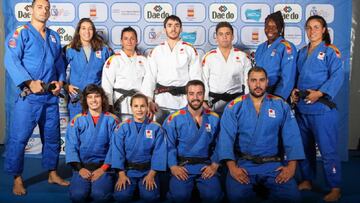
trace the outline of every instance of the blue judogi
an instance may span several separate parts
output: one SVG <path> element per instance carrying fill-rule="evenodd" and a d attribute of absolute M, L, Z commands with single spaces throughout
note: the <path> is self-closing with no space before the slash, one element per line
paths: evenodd
<path fill-rule="evenodd" d="M 340 187 L 341 177 L 341 165 L 337 150 L 337 144 L 339 133 L 338 122 L 338 113 L 336 109 L 332 109 L 323 103 L 317 102 L 310 104 L 306 104 L 301 98 L 297 105 L 297 118 L 303 141 L 306 154 L 306 160 L 300 162 L 301 173 L 304 180 L 314 180 L 316 172 L 316 158 L 315 143 L 317 143 L 321 154 L 324 165 L 325 176 L 328 183 L 332 188 L 336 187 Z M 339 50 L 333 45 L 326 45 L 323 41 L 308 56 L 308 47 L 306 46 L 299 50 L 297 64 L 297 83 L 296 87 L 300 90 L 318 90 L 325 94 L 325 98 L 333 102 L 342 85 L 344 79 L 343 64 L 341 59 Z"/>
<path fill-rule="evenodd" d="M 66 163 L 76 162 L 82 164 L 86 169 L 85 165 L 90 164 L 99 164 L 97 165 L 107 164 L 111 165 L 111 151 L 110 146 L 114 131 L 116 128 L 118 122 L 118 118 L 112 114 L 107 112 L 101 114 L 96 125 L 95 125 L 91 114 L 89 112 L 76 115 L 69 124 L 67 129 L 65 150 L 66 154 Z M 98 180 L 94 181 L 84 179 L 79 175 L 79 171 L 74 171 L 69 190 L 70 190 L 70 199 L 75 202 L 86 202 L 90 196 L 95 201 L 106 201 L 111 199 L 114 185 L 114 174 L 110 172 L 104 173 Z"/>
<path fill-rule="evenodd" d="M 24 153 L 25 147 L 33 131 L 37 124 L 39 125 L 40 135 L 43 141 L 42 160 L 42 165 L 45 170 L 54 170 L 57 166 L 60 149 L 60 132 L 59 117 L 58 98 L 50 93 L 46 92 L 41 94 L 31 94 L 23 98 L 16 97 L 10 127 L 10 133 L 7 142 L 5 161 L 5 171 L 12 175 L 21 175 L 23 168 Z M 49 83 L 53 81 L 65 81 L 65 73 L 64 62 L 61 53 L 60 37 L 55 31 L 45 28 L 46 34 L 44 38 L 41 35 L 29 22 L 11 33 L 6 39 L 5 68 L 14 83 L 18 88 L 18 93 L 25 87 L 25 82 L 31 80 L 41 80 L 45 83 Z"/>
<path fill-rule="evenodd" d="M 145 119 L 138 131 L 135 121 L 131 118 L 126 120 L 119 125 L 115 135 L 113 138 L 112 151 L 113 154 L 112 159 L 112 167 L 118 169 L 126 171 L 126 175 L 130 178 L 131 184 L 126 186 L 126 189 L 121 191 L 114 191 L 114 199 L 119 202 L 127 202 L 131 201 L 136 187 L 140 188 L 139 189 L 141 199 L 142 199 L 148 202 L 155 202 L 159 200 L 160 196 L 159 183 L 158 177 L 156 174 L 155 181 L 158 187 L 151 191 L 146 190 L 143 180 L 145 176 L 149 173 L 149 170 L 145 170 L 127 169 L 127 163 L 150 163 L 151 169 L 157 171 L 166 171 L 166 158 L 167 152 L 165 139 L 163 130 L 158 123 Z"/>
<path fill-rule="evenodd" d="M 245 169 L 248 173 L 250 184 L 242 184 L 234 179 L 230 174 L 227 175 L 226 182 L 227 194 L 230 202 L 246 201 L 254 196 L 253 185 L 257 183 L 263 183 L 270 191 L 270 199 L 283 200 L 299 200 L 300 196 L 294 178 L 290 179 L 287 183 L 279 184 L 275 183 L 275 178 L 280 172 L 275 170 L 284 164 L 280 162 L 269 162 L 261 164 L 256 164 L 251 161 L 239 158 L 233 150 L 254 156 L 266 157 L 279 155 L 279 150 L 284 151 L 284 157 L 288 160 L 297 160 L 305 158 L 299 130 L 295 118 L 286 102 L 280 98 L 269 94 L 265 94 L 260 110 L 258 115 L 249 94 L 239 97 L 228 104 L 222 117 L 221 122 L 221 129 L 217 146 L 217 152 L 220 160 L 233 160 L 237 162 L 237 166 Z M 278 146 L 281 138 L 282 146 Z"/>
<path fill-rule="evenodd" d="M 169 185 L 169 193 L 168 195 L 173 202 L 188 202 L 190 199 L 195 182 L 200 193 L 201 199 L 205 202 L 221 202 L 223 195 L 219 179 L 220 178 L 216 175 L 208 179 L 203 179 L 201 176 L 201 169 L 212 162 L 218 163 L 217 155 L 214 151 L 216 141 L 219 129 L 219 117 L 216 113 L 209 110 L 204 110 L 202 116 L 202 122 L 200 127 L 198 128 L 193 118 L 188 110 L 187 106 L 170 115 L 164 122 L 163 126 L 167 134 L 168 142 L 168 164 L 169 168 L 173 166 L 182 164 L 178 162 L 178 157 L 186 157 L 207 158 L 209 159 L 208 163 L 190 164 L 185 164 L 183 165 L 188 171 L 189 178 L 185 181 L 179 180 L 174 176 L 171 177 Z"/>
<path fill-rule="evenodd" d="M 296 68 L 296 57 L 297 53 L 296 48 L 292 43 L 286 40 L 280 35 L 270 46 L 267 41 L 259 45 L 256 51 L 255 55 L 255 59 L 257 66 L 263 67 L 267 72 L 269 81 L 269 85 L 270 93 L 281 97 L 286 100 L 289 96 L 295 84 Z"/>
<path fill-rule="evenodd" d="M 68 83 L 75 86 L 79 88 L 80 91 L 83 91 L 88 84 L 95 84 L 99 86 L 101 85 L 102 72 L 103 66 L 108 57 L 112 55 L 112 51 L 108 47 L 104 47 L 100 50 L 94 51 L 92 48 L 91 50 L 89 62 L 82 47 L 79 52 L 68 45 L 65 50 L 66 62 L 70 65 L 70 69 Z M 71 120 L 75 115 L 82 112 L 80 101 L 73 103 L 69 101 L 68 106 L 70 117 Z"/>

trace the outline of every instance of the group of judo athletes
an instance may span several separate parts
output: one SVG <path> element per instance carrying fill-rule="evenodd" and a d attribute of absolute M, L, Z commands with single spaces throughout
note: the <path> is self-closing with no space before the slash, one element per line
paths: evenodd
<path fill-rule="evenodd" d="M 102 88 L 95 85 L 90 85 L 85 88 L 81 101 L 83 112 L 74 117 L 69 124 L 66 136 L 66 162 L 73 166 L 74 172 L 70 186 L 70 198 L 75 202 L 85 202 L 91 198 L 95 201 L 107 201 L 114 197 L 117 202 L 128 202 L 133 200 L 134 191 L 138 187 L 140 198 L 145 201 L 154 202 L 159 201 L 160 196 L 159 179 L 156 172 L 165 171 L 169 167 L 172 175 L 169 182 L 168 198 L 175 202 L 189 202 L 195 185 L 198 189 L 201 199 L 206 202 L 221 202 L 224 195 L 217 170 L 222 160 L 229 169 L 226 179 L 226 185 L 227 197 L 230 202 L 249 201 L 255 193 L 251 192 L 254 184 L 263 183 L 270 189 L 269 199 L 274 201 L 295 202 L 300 201 L 300 194 L 293 178 L 296 167 L 296 161 L 304 158 L 303 148 L 300 133 L 294 116 L 288 104 L 282 98 L 265 93 L 268 81 L 266 71 L 259 67 L 253 67 L 248 74 L 249 94 L 238 97 L 227 105 L 220 121 L 219 114 L 203 107 L 205 95 L 205 85 L 200 80 L 192 80 L 187 83 L 186 90 L 187 106 L 168 116 L 162 126 L 155 121 L 151 121 L 147 118 L 148 108 L 148 99 L 145 95 L 138 93 L 131 97 L 131 108 L 134 116 L 119 124 L 116 116 L 106 111 L 108 109 L 107 98 Z M 260 154 L 254 157 L 250 154 Z"/>
<path fill-rule="evenodd" d="M 207 76 L 205 82 L 206 90 L 205 97 L 213 110 L 217 109 L 216 101 L 224 107 L 230 101 L 242 94 L 247 93 L 246 88 L 238 88 L 240 82 L 244 87 L 250 62 L 244 53 L 232 47 L 232 41 L 234 37 L 232 26 L 225 22 L 219 23 L 216 29 L 218 49 L 210 51 L 202 60 L 203 73 L 200 68 L 200 60 L 195 48 L 179 38 L 182 28 L 181 20 L 176 16 L 169 16 L 164 22 L 164 29 L 168 40 L 153 49 L 148 58 L 148 64 L 143 56 L 136 57 L 137 34 L 131 27 L 126 32 L 122 32 L 121 39 L 123 47 L 122 52 L 109 57 L 112 53 L 98 36 L 94 25 L 90 19 L 81 20 L 76 29 L 73 42 L 65 48 L 66 60 L 62 60 L 59 35 L 46 27 L 50 5 L 47 0 L 33 0 L 31 8 L 32 16 L 31 22 L 18 28 L 7 37 L 6 43 L 5 66 L 10 77 L 21 92 L 14 105 L 14 115 L 11 119 L 11 131 L 7 141 L 5 164 L 5 170 L 14 176 L 13 193 L 19 195 L 26 194 L 22 179 L 24 149 L 34 127 L 39 124 L 41 137 L 44 144 L 43 151 L 43 167 L 49 171 L 49 182 L 64 185 L 69 184 L 56 174 L 59 146 L 59 116 L 56 96 L 65 80 L 65 62 L 71 65 L 70 79 L 67 88 L 70 95 L 80 94 L 88 83 L 99 84 L 102 66 L 98 65 L 94 68 L 91 64 L 105 63 L 102 73 L 102 84 L 108 78 L 110 82 L 108 90 L 103 86 L 109 98 L 117 90 L 113 99 L 109 103 L 116 101 L 124 95 L 130 95 L 129 89 L 117 88 L 116 82 L 121 81 L 126 84 L 126 80 L 110 77 L 114 73 L 105 74 L 116 64 L 122 67 L 136 67 L 133 74 L 137 74 L 142 67 L 146 69 L 143 79 L 146 88 L 142 90 L 146 96 L 156 99 L 149 101 L 150 112 L 155 112 L 159 106 L 173 110 L 187 105 L 183 89 L 187 81 Z M 299 163 L 304 181 L 299 184 L 299 189 L 311 189 L 311 183 L 315 174 L 315 142 L 317 142 L 324 161 L 324 168 L 326 172 L 326 178 L 333 190 L 324 198 L 328 200 L 340 198 L 340 186 L 341 168 L 336 149 L 336 142 L 338 134 L 336 108 L 330 107 L 324 99 L 332 101 L 337 93 L 343 80 L 340 52 L 331 43 L 325 20 L 319 16 L 313 16 L 308 19 L 305 26 L 310 43 L 299 52 L 298 57 L 293 45 L 284 39 L 284 23 L 280 12 L 269 15 L 265 21 L 265 33 L 268 39 L 259 47 L 255 56 L 255 62 L 264 67 L 269 73 L 269 85 L 268 91 L 286 99 L 296 80 L 295 88 L 291 95 L 292 102 L 297 103 L 297 120 L 299 124 L 306 154 L 306 160 Z M 76 97 L 71 105 L 77 106 L 76 111 L 82 111 Z M 219 68 L 230 68 L 231 74 L 224 72 L 217 72 Z M 308 90 L 308 95 L 304 98 L 299 96 L 303 90 Z M 27 127 L 20 130 L 15 126 L 21 122 Z M 44 85 L 51 83 L 56 89 L 46 89 Z M 89 82 L 81 86 L 83 80 Z M 94 60 L 102 60 L 98 63 L 94 63 Z M 116 75 L 122 75 L 116 70 Z M 81 68 L 85 64 L 87 69 Z M 126 101 L 131 98 L 125 96 Z M 331 121 L 331 125 L 324 124 Z M 234 69 L 234 65 L 240 66 Z M 146 64 L 150 65 L 148 70 Z"/>

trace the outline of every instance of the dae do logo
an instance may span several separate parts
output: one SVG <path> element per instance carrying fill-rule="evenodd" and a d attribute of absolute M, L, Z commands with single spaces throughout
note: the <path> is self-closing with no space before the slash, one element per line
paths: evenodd
<path fill-rule="evenodd" d="M 146 4 L 144 8 L 144 16 L 146 21 L 151 22 L 163 22 L 164 19 L 172 14 L 172 7 L 170 4 L 166 3 L 148 3 L 150 4 Z"/>
<path fill-rule="evenodd" d="M 225 21 L 232 22 L 236 21 L 237 17 L 237 8 L 235 4 L 211 4 L 209 10 L 209 17 L 212 22 L 218 22 Z"/>
<path fill-rule="evenodd" d="M 298 4 L 278 4 L 274 6 L 274 11 L 281 11 L 284 19 L 285 23 L 297 23 L 301 21 L 302 19 L 302 9 L 300 5 Z"/>

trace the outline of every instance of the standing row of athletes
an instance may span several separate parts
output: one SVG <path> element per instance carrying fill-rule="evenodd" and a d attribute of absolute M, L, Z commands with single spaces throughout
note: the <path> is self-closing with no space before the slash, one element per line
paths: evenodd
<path fill-rule="evenodd" d="M 234 35 L 232 26 L 226 22 L 219 23 L 216 28 L 216 37 L 218 48 L 207 53 L 201 61 L 195 48 L 179 38 L 182 28 L 181 20 L 176 16 L 169 16 L 164 22 L 164 29 L 168 39 L 153 49 L 147 58 L 136 53 L 137 35 L 135 30 L 130 27 L 124 29 L 121 34 L 122 50 L 114 55 L 99 37 L 90 19 L 80 19 L 73 40 L 64 50 L 65 61 L 60 50 L 60 40 L 57 34 L 46 27 L 45 23 L 49 16 L 49 2 L 45 0 L 34 0 L 32 6 L 32 21 L 11 33 L 7 39 L 5 63 L 9 75 L 21 90 L 29 89 L 31 94 L 17 99 L 9 138 L 7 143 L 5 169 L 15 177 L 13 191 L 17 195 L 25 194 L 22 178 L 24 147 L 37 123 L 44 143 L 43 154 L 43 166 L 50 171 L 48 181 L 65 185 L 69 184 L 56 175 L 59 133 L 57 99 L 52 94 L 57 95 L 63 85 L 71 97 L 68 106 L 71 118 L 67 136 L 67 148 L 75 147 L 78 159 L 72 160 L 69 152 L 67 159 L 83 179 L 99 178 L 109 167 L 106 162 L 119 169 L 119 180 L 115 187 L 123 189 L 127 182 L 150 182 L 143 191 L 145 196 L 148 188 L 154 189 L 154 180 L 147 176 L 155 176 L 156 167 L 148 173 L 124 174 L 124 162 L 110 162 L 99 151 L 107 149 L 109 139 L 100 138 L 104 145 L 97 145 L 92 138 L 83 140 L 89 147 L 82 149 L 80 143 L 71 144 L 71 128 L 79 125 L 88 131 L 87 136 L 100 134 L 102 126 L 96 123 L 114 118 L 105 108 L 94 114 L 90 103 L 85 109 L 88 96 L 100 95 L 101 91 L 95 87 L 89 93 L 85 87 L 89 84 L 101 85 L 109 99 L 110 107 L 124 121 L 115 132 L 122 132 L 123 142 L 129 140 L 129 144 L 119 143 L 119 151 L 112 154 L 113 159 L 115 153 L 135 154 L 126 158 L 130 166 L 148 169 L 149 165 L 139 153 L 150 155 L 129 146 L 139 146 L 149 141 L 130 138 L 134 134 L 143 134 L 145 138 L 157 136 L 161 128 L 143 116 L 138 121 L 132 107 L 149 107 L 148 116 L 155 114 L 158 121 L 165 120 L 163 126 L 167 135 L 168 164 L 173 175 L 170 181 L 170 195 L 174 201 L 189 198 L 189 185 L 195 181 L 202 196 L 206 199 L 207 193 L 200 188 L 207 179 L 212 180 L 217 169 L 216 163 L 224 159 L 229 169 L 227 190 L 229 199 L 235 200 L 252 194 L 250 185 L 259 181 L 273 189 L 279 186 L 278 182 L 286 182 L 289 187 L 280 192 L 272 191 L 277 196 L 282 196 L 289 191 L 293 191 L 291 198 L 296 196 L 292 176 L 298 159 L 303 181 L 298 185 L 299 189 L 311 189 L 316 170 L 315 143 L 317 143 L 323 158 L 325 174 L 332 191 L 323 198 L 329 202 L 340 198 L 341 167 L 336 150 L 338 132 L 337 110 L 331 104 L 343 81 L 343 68 L 338 49 L 331 44 L 325 20 L 319 16 L 310 17 L 304 25 L 310 42 L 297 53 L 293 44 L 284 39 L 284 22 L 280 12 L 270 14 L 265 21 L 265 32 L 268 40 L 259 46 L 255 54 L 256 65 L 264 68 L 251 68 L 251 62 L 245 53 L 232 46 Z M 218 129 L 220 134 L 216 147 L 219 151 L 219 157 L 211 157 L 213 164 L 208 164 L 210 159 L 209 148 L 214 141 L 211 136 L 217 137 Z M 296 123 L 287 105 L 283 100 L 289 99 L 296 105 Z M 289 162 L 283 168 L 278 155 L 279 151 L 284 151 Z M 297 141 L 298 123 L 307 159 L 303 160 L 301 140 Z M 42 84 L 53 83 L 56 87 L 51 93 L 45 92 Z M 196 82 L 189 86 L 197 90 L 190 91 L 185 86 L 190 80 L 203 80 L 205 85 Z M 221 127 L 217 128 L 219 120 L 216 113 L 212 113 L 209 108 L 220 114 L 225 110 Z M 190 135 L 200 136 L 211 133 L 208 140 L 186 138 Z M 66 62 L 70 67 L 69 81 L 65 80 Z M 18 123 L 26 124 L 24 130 L 15 130 Z M 279 136 L 281 136 L 283 150 L 277 150 Z M 209 198 L 216 201 L 221 195 L 214 187 L 211 195 L 218 194 L 218 198 Z M 85 95 L 81 106 L 79 95 Z M 143 122 L 153 125 L 147 129 Z M 136 92 L 143 92 L 146 97 L 141 96 Z M 276 97 L 265 93 L 265 89 Z M 234 146 L 237 150 L 229 152 Z M 133 118 L 127 119 L 133 113 Z"/>

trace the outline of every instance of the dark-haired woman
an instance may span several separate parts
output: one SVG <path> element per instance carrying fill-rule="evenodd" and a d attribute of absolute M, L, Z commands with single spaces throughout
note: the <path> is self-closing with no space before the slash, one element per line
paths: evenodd
<path fill-rule="evenodd" d="M 159 123 L 151 121 L 147 118 L 148 104 L 148 100 L 145 95 L 138 93 L 130 98 L 130 103 L 133 114 L 133 118 L 128 119 L 121 123 L 115 132 L 112 144 L 112 167 L 118 170 L 118 179 L 115 185 L 114 198 L 118 203 L 131 202 L 133 198 L 134 192 L 138 187 L 140 198 L 146 202 L 158 202 L 160 195 L 159 180 L 157 172 L 166 170 L 166 161 L 167 149 L 164 136 L 164 132 Z"/>
<path fill-rule="evenodd" d="M 147 59 L 143 56 L 138 54 L 136 48 L 138 42 L 136 30 L 131 27 L 127 27 L 122 30 L 121 35 L 121 40 L 122 48 L 120 51 L 109 58 L 104 66 L 102 78 L 102 86 L 106 93 L 109 98 L 109 103 L 113 106 L 115 114 L 122 120 L 131 117 L 130 98 L 137 92 L 141 90 L 142 83 L 146 70 L 148 66 Z"/>
<path fill-rule="evenodd" d="M 338 138 L 339 134 L 338 121 L 338 113 L 334 104 L 334 99 L 341 87 L 344 79 L 343 65 L 339 51 L 331 42 L 326 21 L 320 16 L 312 16 L 307 19 L 305 26 L 306 31 L 309 41 L 308 45 L 299 50 L 297 62 L 297 81 L 296 88 L 292 93 L 292 100 L 296 103 L 297 119 L 301 133 L 306 156 L 306 160 L 299 162 L 303 181 L 299 185 L 299 190 L 311 189 L 313 180 L 315 179 L 316 169 L 316 143 L 320 151 L 326 180 L 331 190 L 324 198 L 325 201 L 337 201 L 340 197 L 341 165 L 337 149 Z"/>
<path fill-rule="evenodd" d="M 290 42 L 284 39 L 284 31 L 285 27 L 284 22 L 282 15 L 280 11 L 278 11 L 267 16 L 265 20 L 265 29 L 264 29 L 267 39 L 264 43 L 260 44 L 256 51 L 255 55 L 255 59 L 256 65 L 262 67 L 266 70 L 268 74 L 269 84 L 267 91 L 271 94 L 279 96 L 286 100 L 290 95 L 291 92 L 294 87 L 296 71 L 296 57 L 297 51 L 295 46 Z"/>
<path fill-rule="evenodd" d="M 71 120 L 76 114 L 81 113 L 81 106 L 79 102 L 79 98 L 82 90 L 89 84 L 93 84 L 100 85 L 101 83 L 102 69 L 105 62 L 112 54 L 112 50 L 108 48 L 100 36 L 96 32 L 95 24 L 88 18 L 82 18 L 77 25 L 72 42 L 66 46 L 65 51 L 66 61 L 70 66 L 70 70 L 68 73 L 68 80 L 67 89 L 70 97 L 68 105 L 69 114 Z"/>
<path fill-rule="evenodd" d="M 66 162 L 72 166 L 73 170 L 73 174 L 70 186 L 70 199 L 74 202 L 89 202 L 92 200 L 95 202 L 104 202 L 111 199 L 114 185 L 114 173 L 109 170 L 111 162 L 111 156 L 110 143 L 115 129 L 118 123 L 117 117 L 107 111 L 108 107 L 108 100 L 102 88 L 94 84 L 89 84 L 82 93 L 81 102 L 83 113 L 76 115 L 69 124 L 66 135 L 66 144 L 65 148 L 66 156 Z"/>

